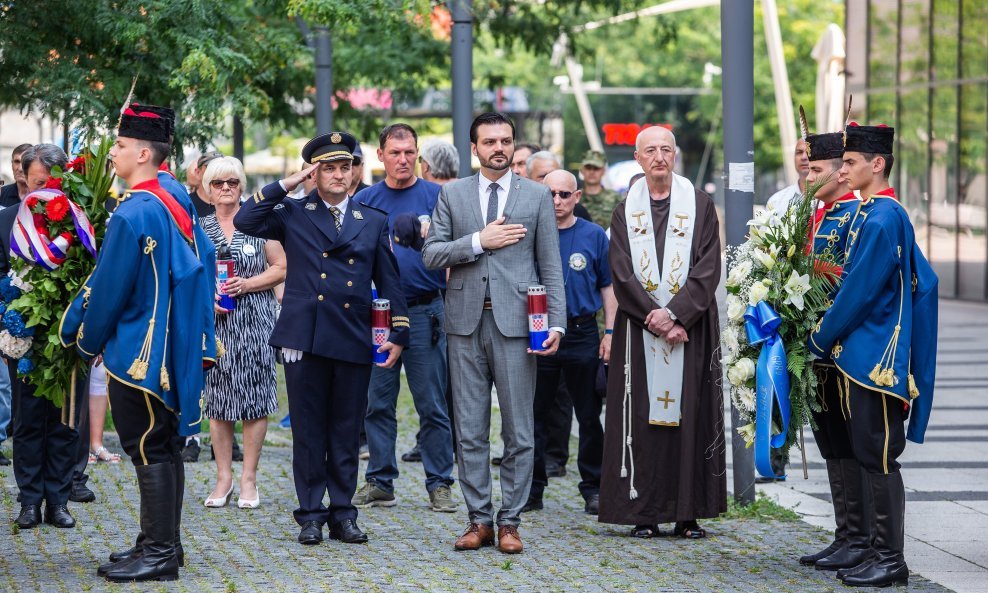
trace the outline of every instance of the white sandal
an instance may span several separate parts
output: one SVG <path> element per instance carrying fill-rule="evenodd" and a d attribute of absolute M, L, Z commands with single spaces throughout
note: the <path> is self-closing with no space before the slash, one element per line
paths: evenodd
<path fill-rule="evenodd" d="M 104 446 L 101 446 L 91 453 L 90 460 L 95 456 L 95 462 L 120 463 L 122 457 L 118 454 L 109 452 Z M 93 461 L 89 462 L 93 464 Z"/>

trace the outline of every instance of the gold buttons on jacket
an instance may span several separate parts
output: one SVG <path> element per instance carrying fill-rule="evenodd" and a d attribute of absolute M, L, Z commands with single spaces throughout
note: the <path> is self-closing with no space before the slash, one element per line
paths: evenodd
<path fill-rule="evenodd" d="M 352 281 L 347 281 L 347 285 L 348 287 L 352 287 L 353 283 Z"/>
<path fill-rule="evenodd" d="M 345 309 L 349 309 L 350 308 L 350 304 L 349 303 L 345 303 L 344 306 Z"/>
<path fill-rule="evenodd" d="M 322 255 L 324 258 L 328 258 L 328 252 L 326 251 L 325 250 L 322 254 Z"/>
<path fill-rule="evenodd" d="M 326 273 L 321 273 L 320 277 L 323 279 L 326 279 L 327 277 Z"/>
<path fill-rule="evenodd" d="M 322 295 L 318 295 L 318 297 L 317 297 L 319 301 L 323 301 L 324 300 L 324 296 Z"/>
<path fill-rule="evenodd" d="M 354 259 L 350 258 L 348 261 L 348 264 L 353 265 L 354 263 Z"/>

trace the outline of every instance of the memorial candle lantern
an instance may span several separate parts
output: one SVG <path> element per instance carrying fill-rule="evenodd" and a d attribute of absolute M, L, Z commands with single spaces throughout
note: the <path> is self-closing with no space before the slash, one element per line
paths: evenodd
<path fill-rule="evenodd" d="M 541 351 L 545 349 L 543 344 L 548 338 L 548 324 L 546 286 L 538 285 L 528 287 L 528 317 L 530 344 L 530 349 L 534 351 Z"/>
<path fill-rule="evenodd" d="M 386 343 L 390 337 L 391 320 L 390 301 L 387 299 L 374 299 L 372 302 L 371 321 L 371 334 L 373 357 L 373 363 L 383 363 L 387 361 L 388 357 L 388 352 L 378 352 L 378 349 Z"/>

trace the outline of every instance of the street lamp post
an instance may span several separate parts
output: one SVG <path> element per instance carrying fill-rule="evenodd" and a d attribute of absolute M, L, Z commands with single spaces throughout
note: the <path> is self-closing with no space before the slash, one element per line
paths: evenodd
<path fill-rule="evenodd" d="M 473 23 L 472 0 L 454 0 L 448 4 L 453 23 L 451 53 L 453 140 L 460 156 L 459 175 L 464 178 L 472 173 L 469 131 L 473 116 L 472 61 L 473 40 L 472 29 Z"/>

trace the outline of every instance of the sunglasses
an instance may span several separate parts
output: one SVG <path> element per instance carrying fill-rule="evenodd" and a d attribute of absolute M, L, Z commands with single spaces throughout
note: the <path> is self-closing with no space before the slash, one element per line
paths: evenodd
<path fill-rule="evenodd" d="M 564 200 L 568 199 L 576 192 L 566 191 L 551 191 L 551 195 L 555 197 L 557 196 Z"/>
<path fill-rule="evenodd" d="M 240 180 L 235 178 L 230 179 L 222 180 L 214 180 L 210 181 L 210 186 L 214 189 L 221 189 L 224 185 L 228 185 L 232 189 L 238 188 L 240 184 Z"/>

